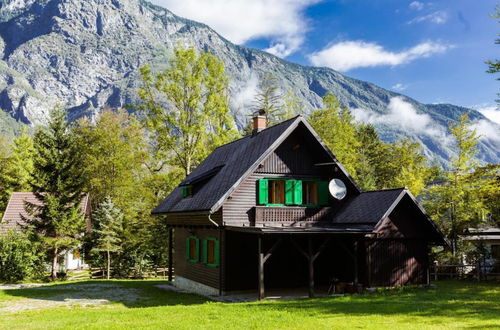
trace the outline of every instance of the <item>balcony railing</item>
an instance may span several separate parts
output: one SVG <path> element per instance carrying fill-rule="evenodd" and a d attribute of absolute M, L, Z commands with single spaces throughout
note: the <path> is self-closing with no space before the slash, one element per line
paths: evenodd
<path fill-rule="evenodd" d="M 332 212 L 333 208 L 329 207 L 299 207 L 291 206 L 277 207 L 257 206 L 255 209 L 255 226 L 306 226 L 313 223 L 319 222 L 328 221 Z"/>

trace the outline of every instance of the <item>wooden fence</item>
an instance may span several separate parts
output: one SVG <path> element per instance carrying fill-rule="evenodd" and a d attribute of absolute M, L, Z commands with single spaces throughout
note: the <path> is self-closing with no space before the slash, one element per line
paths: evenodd
<path fill-rule="evenodd" d="M 436 281 L 440 279 L 475 279 L 479 281 L 486 280 L 491 280 L 500 279 L 500 272 L 495 272 L 492 266 L 476 265 L 469 264 L 461 265 L 451 265 L 444 264 L 440 265 L 431 265 L 430 270 L 430 278 Z"/>
<path fill-rule="evenodd" d="M 130 274 L 127 278 L 138 278 L 142 279 L 151 278 L 155 278 L 168 279 L 168 268 L 162 268 L 142 269 L 142 270 L 134 268 L 130 268 L 128 273 Z M 91 279 L 105 279 L 107 276 L 105 268 L 90 268 L 89 270 Z M 113 270 L 111 267 L 111 274 L 113 274 Z"/>

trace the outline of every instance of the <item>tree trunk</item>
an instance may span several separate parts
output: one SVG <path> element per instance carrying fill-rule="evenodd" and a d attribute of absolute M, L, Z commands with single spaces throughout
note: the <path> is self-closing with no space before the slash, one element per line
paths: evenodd
<path fill-rule="evenodd" d="M 58 249 L 56 246 L 53 251 L 53 256 L 51 272 L 51 277 L 52 281 L 58 280 L 57 279 L 57 269 L 58 253 Z"/>
<path fill-rule="evenodd" d="M 110 252 L 108 249 L 107 254 L 107 278 L 109 281 L 110 277 Z"/>

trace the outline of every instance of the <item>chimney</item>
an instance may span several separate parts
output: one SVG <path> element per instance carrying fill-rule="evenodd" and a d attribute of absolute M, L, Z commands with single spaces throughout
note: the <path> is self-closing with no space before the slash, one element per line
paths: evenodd
<path fill-rule="evenodd" d="M 254 135 L 266 128 L 266 120 L 265 111 L 262 109 L 261 109 L 254 115 L 253 120 L 253 128 L 252 135 Z"/>

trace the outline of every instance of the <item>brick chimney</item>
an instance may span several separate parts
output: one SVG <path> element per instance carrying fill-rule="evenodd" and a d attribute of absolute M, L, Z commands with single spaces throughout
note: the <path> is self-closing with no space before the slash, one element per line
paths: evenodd
<path fill-rule="evenodd" d="M 253 135 L 261 131 L 266 128 L 266 119 L 265 112 L 264 110 L 260 110 L 254 115 L 253 120 L 253 129 L 252 133 Z"/>

